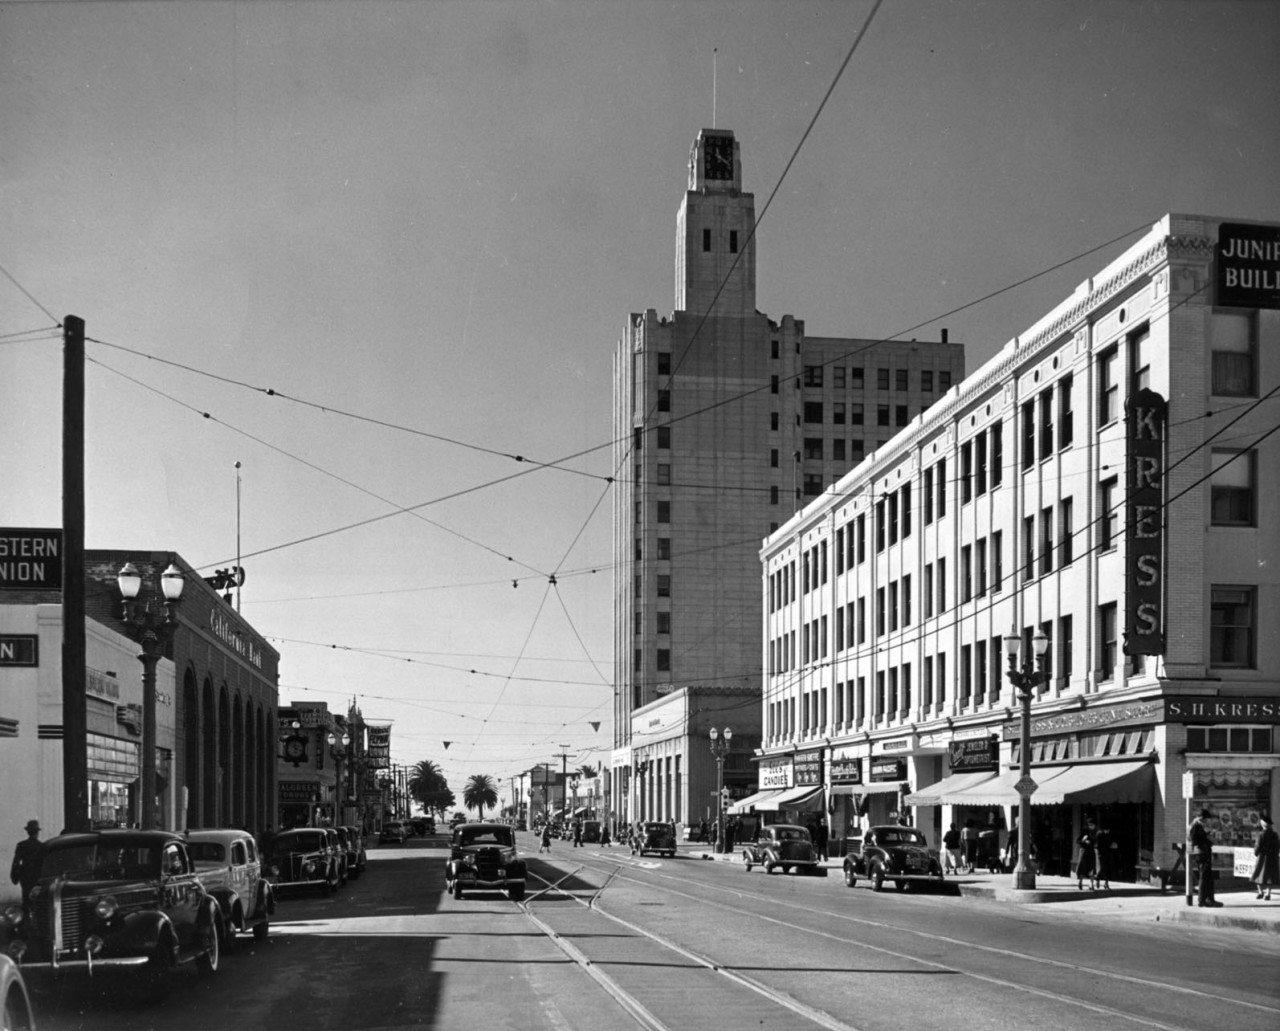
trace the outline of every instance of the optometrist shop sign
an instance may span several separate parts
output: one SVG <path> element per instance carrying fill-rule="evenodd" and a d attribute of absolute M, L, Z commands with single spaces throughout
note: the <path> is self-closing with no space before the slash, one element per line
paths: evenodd
<path fill-rule="evenodd" d="M 1280 227 L 1231 223 L 1222 223 L 1219 227 L 1219 236 L 1216 251 L 1216 304 L 1222 306 L 1252 308 L 1280 308 Z"/>
<path fill-rule="evenodd" d="M 0 590 L 60 590 L 63 582 L 63 537 L 61 529 L 0 528 Z"/>
<path fill-rule="evenodd" d="M 1163 480 L 1167 405 L 1162 396 L 1149 389 L 1142 389 L 1126 402 L 1127 473 L 1126 510 L 1126 604 L 1123 651 L 1127 654 L 1159 655 L 1164 653 L 1163 622 L 1164 577 L 1163 570 L 1164 525 Z"/>

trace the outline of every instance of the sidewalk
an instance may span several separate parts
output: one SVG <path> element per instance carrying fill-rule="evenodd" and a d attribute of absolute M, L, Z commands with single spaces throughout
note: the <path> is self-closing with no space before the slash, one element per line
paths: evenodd
<path fill-rule="evenodd" d="M 1076 879 L 1044 875 L 1037 876 L 1035 890 L 1019 890 L 1012 887 L 1013 875 L 976 872 L 964 875 L 949 875 L 945 881 L 948 892 L 967 898 L 1014 904 L 1053 904 L 1069 911 L 1089 915 L 1116 915 L 1131 919 L 1159 921 L 1176 921 L 1203 926 L 1280 933 L 1280 890 L 1273 890 L 1271 903 L 1258 901 L 1254 890 L 1218 891 L 1219 908 L 1202 908 L 1186 902 L 1184 884 L 1180 881 L 1163 894 L 1157 885 L 1112 882 L 1112 891 L 1079 891 Z M 703 844 L 685 844 L 681 851 L 693 857 L 741 865 L 741 855 L 714 854 Z M 842 860 L 836 858 L 823 863 L 832 876 L 841 876 Z"/>

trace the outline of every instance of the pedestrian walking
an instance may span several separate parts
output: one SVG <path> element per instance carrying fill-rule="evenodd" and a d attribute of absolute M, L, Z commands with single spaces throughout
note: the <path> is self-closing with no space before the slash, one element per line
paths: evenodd
<path fill-rule="evenodd" d="M 1079 851 L 1077 867 L 1078 890 L 1084 890 L 1084 879 L 1088 876 L 1090 890 L 1098 890 L 1098 854 L 1097 845 L 1098 835 L 1097 826 L 1093 818 L 1088 818 L 1084 829 L 1076 841 Z"/>
<path fill-rule="evenodd" d="M 611 847 L 612 841 L 609 827 L 609 823 L 606 819 L 601 826 L 601 838 L 600 843 L 602 847 Z"/>
<path fill-rule="evenodd" d="M 573 847 L 582 847 L 582 825 L 580 819 L 574 818 L 572 825 L 572 841 Z"/>
<path fill-rule="evenodd" d="M 1215 899 L 1214 874 L 1212 867 L 1213 841 L 1207 825 L 1213 816 L 1207 808 L 1201 810 L 1189 827 L 1189 841 L 1194 857 L 1199 896 L 1198 906 L 1218 908 L 1223 904 Z"/>
<path fill-rule="evenodd" d="M 1111 890 L 1109 880 L 1111 865 L 1111 852 L 1114 846 L 1111 834 L 1105 827 L 1097 824 L 1095 839 L 1095 881 L 1104 890 Z"/>
<path fill-rule="evenodd" d="M 549 822 L 542 825 L 539 848 L 538 853 L 546 852 L 550 854 L 551 848 L 551 828 Z"/>
<path fill-rule="evenodd" d="M 978 852 L 979 834 L 975 821 L 969 818 L 965 823 L 962 833 L 962 838 L 966 868 L 965 872 L 971 874 L 975 871 Z"/>
<path fill-rule="evenodd" d="M 699 841 L 706 843 L 708 840 L 708 824 L 706 818 L 704 817 L 699 820 Z"/>
<path fill-rule="evenodd" d="M 27 909 L 30 892 L 36 883 L 39 871 L 39 854 L 42 848 L 42 844 L 39 839 L 41 828 L 37 820 L 33 819 L 28 821 L 25 827 L 27 838 L 16 845 L 10 872 L 12 883 L 21 885 L 21 901 L 24 911 Z"/>
<path fill-rule="evenodd" d="M 1256 859 L 1255 867 L 1251 879 L 1257 886 L 1257 899 L 1271 901 L 1271 889 L 1280 879 L 1280 836 L 1275 829 L 1271 816 L 1265 815 L 1261 817 L 1263 829 L 1258 838 L 1254 852 Z"/>
<path fill-rule="evenodd" d="M 943 835 L 943 849 L 944 873 L 957 874 L 961 872 L 961 859 L 960 855 L 961 835 L 954 821 Z"/>

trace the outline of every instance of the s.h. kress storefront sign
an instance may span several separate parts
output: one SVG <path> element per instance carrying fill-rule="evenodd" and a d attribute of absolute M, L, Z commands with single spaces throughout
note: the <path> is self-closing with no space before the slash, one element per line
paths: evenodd
<path fill-rule="evenodd" d="M 1164 653 L 1163 620 L 1164 579 L 1163 575 L 1164 511 L 1163 497 L 1164 435 L 1167 407 L 1164 398 L 1153 390 L 1143 388 L 1126 403 L 1126 432 L 1128 447 L 1127 489 L 1125 502 L 1127 535 L 1126 558 L 1126 604 L 1123 648 L 1124 654 L 1159 655 Z"/>

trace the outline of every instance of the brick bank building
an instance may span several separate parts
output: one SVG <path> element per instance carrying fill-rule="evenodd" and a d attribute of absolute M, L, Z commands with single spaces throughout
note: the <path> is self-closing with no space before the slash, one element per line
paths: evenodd
<path fill-rule="evenodd" d="M 1083 818 L 1095 815 L 1115 839 L 1112 879 L 1132 880 L 1171 862 L 1191 808 L 1213 810 L 1216 866 L 1248 872 L 1261 816 L 1280 809 L 1280 455 L 1280 225 L 1169 214 L 1121 255 L 768 538 L 761 552 L 765 642 L 761 764 L 777 787 L 795 784 L 795 768 L 818 769 L 819 798 L 837 836 L 906 811 L 935 844 L 950 823 L 994 825 L 1003 844 L 1017 813 L 1021 737 L 1018 696 L 1007 676 L 1006 637 L 1017 638 L 1025 660 L 1037 635 L 1047 637 L 1047 682 L 1033 700 L 1030 743 L 1033 835 L 1043 872 L 1070 875 Z"/>
<path fill-rule="evenodd" d="M 184 560 L 170 552 L 86 551 L 86 656 L 87 734 L 84 743 L 88 764 L 90 823 L 96 827 L 139 823 L 138 785 L 141 771 L 142 673 L 138 646 L 125 631 L 117 573 L 131 561 L 143 578 L 137 606 L 163 611 L 158 578 L 171 561 L 183 572 L 186 583 L 175 613 L 178 623 L 157 666 L 156 757 L 158 800 L 156 826 L 172 829 L 242 825 L 256 831 L 276 822 L 275 773 L 278 652 Z M 19 830 L 31 817 L 39 820 L 46 838 L 63 827 L 62 612 L 60 590 L 0 591 L 0 639 L 22 643 L 22 664 L 0 667 L 0 762 L 6 786 L 0 797 L 0 825 Z M 17 830 L 0 838 L 0 862 L 17 839 Z"/>

